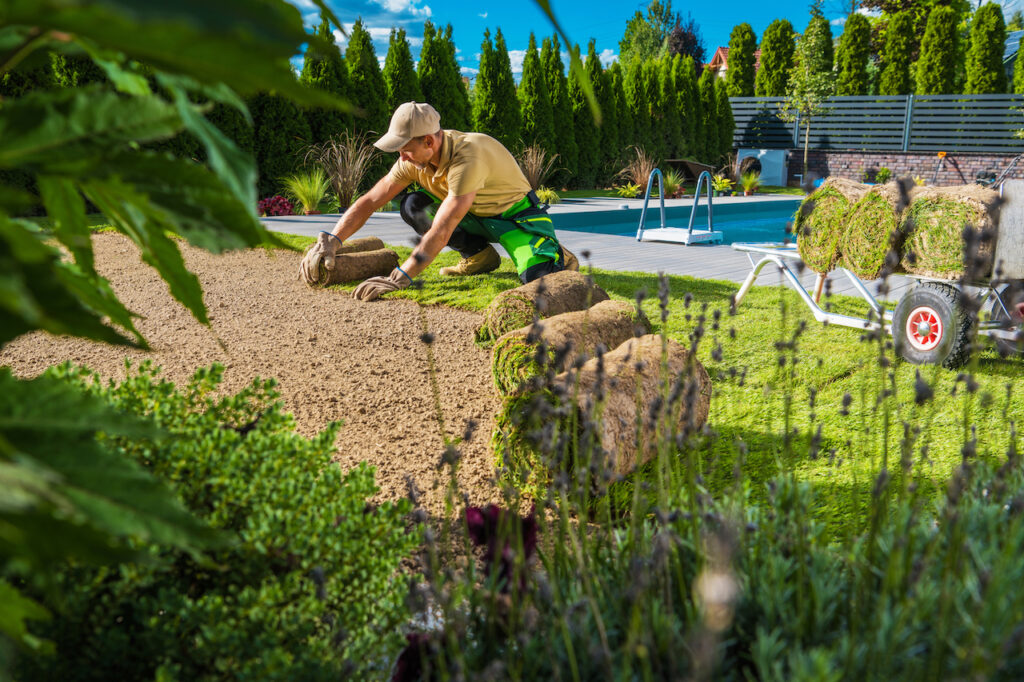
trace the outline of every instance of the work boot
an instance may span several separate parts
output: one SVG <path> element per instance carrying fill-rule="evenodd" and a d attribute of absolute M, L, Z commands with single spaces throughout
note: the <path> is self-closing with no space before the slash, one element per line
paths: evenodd
<path fill-rule="evenodd" d="M 444 267 L 439 270 L 440 274 L 446 276 L 466 276 L 486 273 L 496 269 L 500 266 L 501 258 L 493 247 L 489 245 L 478 253 L 472 256 L 462 258 L 455 266 Z"/>
<path fill-rule="evenodd" d="M 565 271 L 566 270 L 579 271 L 579 264 L 575 255 L 565 247 L 561 245 L 562 253 L 562 258 Z"/>

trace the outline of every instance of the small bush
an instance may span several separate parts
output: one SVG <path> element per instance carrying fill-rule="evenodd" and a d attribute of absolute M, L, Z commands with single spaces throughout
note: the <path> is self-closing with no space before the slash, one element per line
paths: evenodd
<path fill-rule="evenodd" d="M 541 202 L 551 205 L 560 203 L 561 199 L 555 190 L 545 187 L 540 187 L 536 192 L 537 195 Z"/>
<path fill-rule="evenodd" d="M 663 183 L 665 196 L 675 198 L 682 194 L 684 180 L 682 174 L 673 169 L 663 172 Z"/>
<path fill-rule="evenodd" d="M 288 194 L 303 208 L 304 213 L 309 214 L 317 211 L 320 203 L 325 197 L 330 186 L 327 176 L 321 168 L 316 168 L 311 171 L 301 172 L 287 177 L 284 181 L 284 185 Z"/>
<path fill-rule="evenodd" d="M 645 186 L 651 174 L 658 166 L 656 159 L 644 149 L 638 146 L 633 146 L 633 158 L 629 160 L 626 166 L 620 170 L 617 176 L 626 180 L 631 184 L 635 184 L 641 187 Z"/>
<path fill-rule="evenodd" d="M 723 175 L 713 175 L 711 182 L 712 188 L 717 192 L 731 192 L 734 184 L 732 180 Z"/>
<path fill-rule="evenodd" d="M 749 171 L 740 176 L 740 184 L 744 191 L 745 192 L 753 192 L 757 190 L 760 185 L 760 174 L 754 171 Z"/>
<path fill-rule="evenodd" d="M 399 563 L 419 541 L 404 529 L 408 503 L 373 505 L 367 501 L 376 493 L 372 470 L 364 464 L 345 474 L 331 461 L 337 424 L 310 440 L 295 434 L 293 418 L 282 412 L 273 381 L 256 381 L 233 397 L 213 398 L 222 375 L 221 366 L 199 371 L 181 391 L 145 364 L 120 384 L 103 387 L 85 371 L 66 366 L 59 370 L 68 380 L 106 398 L 121 412 L 150 415 L 169 435 L 158 442 L 120 438 L 108 442 L 167 482 L 198 517 L 234 538 L 233 544 L 205 558 L 153 546 L 147 548 L 152 562 L 96 569 L 69 566 L 58 576 L 58 597 L 42 600 L 54 614 L 53 622 L 41 625 L 38 633 L 55 641 L 58 654 L 24 661 L 22 679 L 236 679 L 329 680 L 381 677 L 396 646 L 396 626 L 406 618 L 404 582 L 394 579 Z"/>
<path fill-rule="evenodd" d="M 370 136 L 365 133 L 354 133 L 346 131 L 322 143 L 307 147 L 304 160 L 308 164 L 317 164 L 324 169 L 337 200 L 337 206 L 339 210 L 347 209 L 356 198 L 363 182 L 381 154 L 372 144 Z"/>
<path fill-rule="evenodd" d="M 892 173 L 890 169 L 886 167 L 882 166 L 875 173 L 875 182 L 878 184 L 883 184 L 889 181 L 892 177 Z"/>
<path fill-rule="evenodd" d="M 537 146 L 530 146 L 525 149 L 517 160 L 528 182 L 533 190 L 539 190 L 555 169 L 554 165 L 558 157 L 557 153 L 549 157 L 545 148 Z"/>
<path fill-rule="evenodd" d="M 621 186 L 617 186 L 615 189 L 617 196 L 624 198 L 637 198 L 641 191 L 640 185 L 633 183 L 628 183 Z"/>
<path fill-rule="evenodd" d="M 258 207 L 258 211 L 261 216 L 289 216 L 295 214 L 294 205 L 283 196 L 277 195 L 260 200 Z"/>

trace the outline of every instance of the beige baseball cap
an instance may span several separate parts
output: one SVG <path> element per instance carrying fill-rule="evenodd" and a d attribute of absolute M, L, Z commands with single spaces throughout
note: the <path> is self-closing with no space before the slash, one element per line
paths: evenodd
<path fill-rule="evenodd" d="M 388 132 L 373 145 L 385 152 L 396 152 L 413 138 L 435 133 L 440 130 L 440 114 L 428 103 L 408 102 L 399 106 L 395 111 L 391 119 Z"/>

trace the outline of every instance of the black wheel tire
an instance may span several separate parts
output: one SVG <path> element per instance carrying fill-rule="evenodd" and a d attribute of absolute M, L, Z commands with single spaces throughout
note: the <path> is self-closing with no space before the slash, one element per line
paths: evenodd
<path fill-rule="evenodd" d="M 1024 302 L 1024 281 L 1016 281 L 1000 287 L 996 292 L 998 298 L 994 297 L 989 310 L 991 321 L 995 322 L 1006 323 L 1009 328 L 1015 327 L 1024 331 L 1021 318 L 1017 317 L 1016 308 L 1018 304 Z M 1024 339 L 1019 336 L 1015 341 L 1011 340 L 995 339 L 996 346 L 1001 356 L 1006 357 L 1024 354 Z"/>
<path fill-rule="evenodd" d="M 973 320 L 961 304 L 961 292 L 952 286 L 940 283 L 926 282 L 915 287 L 903 297 L 897 305 L 893 315 L 892 327 L 895 346 L 901 357 L 914 364 L 939 364 L 948 369 L 955 369 L 966 363 L 970 348 L 970 334 Z"/>

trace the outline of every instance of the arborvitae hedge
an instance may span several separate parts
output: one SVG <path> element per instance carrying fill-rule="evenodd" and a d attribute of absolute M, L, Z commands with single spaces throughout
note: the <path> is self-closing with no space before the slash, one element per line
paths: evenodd
<path fill-rule="evenodd" d="M 319 47 L 312 44 L 305 54 L 303 68 L 298 80 L 309 86 L 326 91 L 347 99 L 352 97 L 347 67 L 336 44 L 327 19 L 323 17 L 316 34 L 323 42 Z M 320 142 L 353 127 L 353 119 L 351 114 L 338 111 L 334 109 L 312 108 L 305 111 L 310 130 L 312 142 Z"/>
<path fill-rule="evenodd" d="M 733 28 L 729 39 L 728 66 L 726 73 L 726 82 L 728 95 L 734 97 L 748 97 L 754 95 L 755 85 L 755 61 L 754 54 L 757 43 L 756 36 L 751 26 L 747 23 L 741 23 Z"/>
<path fill-rule="evenodd" d="M 985 94 L 1006 93 L 1007 81 L 1003 61 L 1006 38 L 1006 31 L 1002 11 L 999 5 L 994 3 L 984 4 L 975 12 L 971 27 L 970 42 L 966 60 L 966 94 Z"/>
<path fill-rule="evenodd" d="M 636 136 L 634 125 L 626 100 L 623 81 L 625 77 L 621 66 L 617 60 L 611 64 L 605 73 L 608 79 L 609 85 L 615 100 L 616 118 L 618 122 L 618 131 L 621 150 L 626 148 Z"/>
<path fill-rule="evenodd" d="M 389 37 L 389 47 L 385 60 L 383 75 L 388 100 L 389 110 L 393 112 L 401 104 L 412 101 L 423 102 L 423 95 L 415 69 L 408 40 L 404 29 L 393 28 Z"/>
<path fill-rule="evenodd" d="M 560 186 L 567 184 L 578 163 L 578 150 L 574 125 L 574 116 L 569 94 L 569 87 L 560 53 L 560 44 L 556 36 L 542 40 L 541 59 L 544 76 L 551 100 L 557 152 L 560 158 L 556 165 L 561 169 L 553 177 L 552 182 Z"/>
<path fill-rule="evenodd" d="M 310 141 L 311 135 L 308 122 L 296 105 L 286 98 L 268 94 L 259 94 L 246 100 L 253 119 L 253 134 L 257 144 L 254 151 L 259 172 L 258 191 L 260 198 L 281 193 L 281 179 L 296 172 L 301 166 L 301 154 Z"/>
<path fill-rule="evenodd" d="M 679 95 L 675 83 L 673 68 L 676 59 L 666 55 L 660 59 L 658 64 L 659 98 L 659 108 L 662 118 L 662 127 L 665 133 L 666 145 L 665 158 L 680 158 L 686 146 L 686 133 L 680 116 Z"/>
<path fill-rule="evenodd" d="M 755 94 L 759 97 L 781 97 L 786 95 L 790 70 L 795 52 L 794 29 L 787 19 L 779 19 L 772 22 L 765 31 L 762 38 L 760 60 L 760 67 L 757 73 L 755 83 Z"/>
<path fill-rule="evenodd" d="M 493 44 L 488 30 L 485 35 L 481 48 L 480 68 L 474 91 L 473 112 L 475 130 L 490 135 L 502 143 L 505 147 L 514 152 L 520 147 L 521 121 L 513 75 L 506 45 L 500 29 L 498 29 Z"/>
<path fill-rule="evenodd" d="M 953 94 L 955 88 L 957 44 L 958 40 L 957 15 L 953 7 L 941 6 L 933 9 L 929 16 L 921 46 L 920 58 L 917 63 L 916 94 L 924 95 L 937 94 Z"/>
<path fill-rule="evenodd" d="M 357 19 L 351 31 L 345 59 L 349 68 L 352 101 L 363 112 L 363 116 L 357 116 L 354 125 L 357 132 L 370 131 L 378 135 L 386 132 L 391 113 L 388 109 L 387 93 L 380 67 L 370 34 L 365 28 L 361 19 Z"/>
<path fill-rule="evenodd" d="M 572 108 L 578 155 L 576 167 L 576 175 L 572 183 L 577 187 L 589 188 L 595 186 L 599 160 L 598 153 L 598 148 L 600 141 L 600 134 L 594 122 L 593 116 L 582 89 L 575 75 L 571 75 L 569 79 L 569 98 Z M 570 49 L 579 57 L 579 46 L 574 46 Z"/>
<path fill-rule="evenodd" d="M 598 184 L 608 184 L 619 168 L 613 168 L 620 156 L 620 138 L 615 98 L 609 78 L 603 69 L 596 51 L 596 41 L 590 40 L 588 48 L 588 53 L 585 63 L 585 68 L 594 90 L 602 115 L 601 125 L 598 129 L 598 146 L 595 172 Z"/>
<path fill-rule="evenodd" d="M 1015 60 L 1014 66 L 1013 83 L 1014 87 L 1013 92 L 1017 94 L 1024 94 L 1024 58 L 1020 57 L 1024 54 L 1024 35 L 1018 43 L 1018 56 Z"/>
<path fill-rule="evenodd" d="M 834 56 L 833 51 L 833 39 L 829 22 L 822 16 L 812 16 L 801 40 L 807 41 L 807 49 L 802 53 L 809 56 L 808 72 L 814 74 L 832 72 Z"/>
<path fill-rule="evenodd" d="M 698 82 L 698 89 L 702 118 L 702 139 L 698 139 L 699 160 L 716 166 L 719 162 L 720 144 L 717 100 L 714 85 L 716 77 L 712 70 L 705 68 Z"/>
<path fill-rule="evenodd" d="M 442 127 L 464 131 L 472 128 L 471 115 L 467 93 L 463 84 L 454 54 L 454 45 L 451 41 L 451 25 L 443 32 L 437 30 L 431 22 L 427 21 L 424 25 L 424 36 L 417 73 L 425 101 L 431 104 L 440 113 Z"/>
<path fill-rule="evenodd" d="M 911 57 L 914 46 L 913 21 L 911 13 L 904 11 L 891 16 L 887 28 L 884 48 L 881 55 L 882 69 L 879 79 L 878 95 L 906 95 L 912 93 L 911 70 Z"/>
<path fill-rule="evenodd" d="M 870 52 L 870 42 L 871 28 L 868 19 L 862 14 L 856 12 L 848 16 L 840 41 L 837 57 L 838 78 L 836 88 L 836 95 L 868 95 L 869 86 L 867 69 Z"/>
<path fill-rule="evenodd" d="M 693 58 L 689 56 L 684 57 L 677 55 L 673 60 L 673 77 L 677 92 L 677 103 L 681 128 L 684 132 L 683 147 L 680 153 L 685 158 L 695 158 L 699 155 L 698 146 L 702 128 L 702 111 L 698 94 L 696 72 Z"/>
<path fill-rule="evenodd" d="M 727 85 L 716 77 L 714 86 L 718 133 L 717 163 L 721 163 L 730 158 L 732 152 L 735 123 L 730 104 Z"/>
<path fill-rule="evenodd" d="M 552 97 L 549 93 L 534 35 L 531 31 L 527 51 L 524 58 L 522 77 L 518 92 L 518 96 L 522 120 L 522 139 L 525 146 L 538 145 L 547 151 L 550 156 L 557 153 Z"/>

